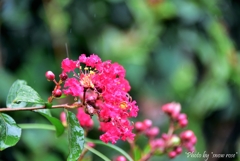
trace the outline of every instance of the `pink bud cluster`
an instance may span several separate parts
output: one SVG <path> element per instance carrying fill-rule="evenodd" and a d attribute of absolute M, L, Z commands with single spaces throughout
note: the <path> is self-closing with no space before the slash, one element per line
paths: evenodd
<path fill-rule="evenodd" d="M 182 144 L 188 151 L 192 152 L 196 151 L 195 150 L 194 144 L 195 145 L 197 141 L 197 138 L 193 132 L 194 131 L 189 130 L 185 130 L 187 131 L 183 131 L 180 135 L 180 139 L 181 137 Z"/>
<path fill-rule="evenodd" d="M 56 85 L 53 91 L 52 92 L 52 96 L 48 98 L 49 102 L 51 102 L 53 98 L 57 98 L 62 96 L 61 84 L 65 81 L 68 77 L 66 73 L 63 73 L 59 75 L 60 81 L 58 82 L 57 83 L 55 79 L 55 75 L 52 71 L 48 71 L 45 73 L 45 77 L 46 77 L 48 81 L 53 81 L 55 84 Z"/>
<path fill-rule="evenodd" d="M 52 72 L 47 72 L 46 75 L 47 79 L 55 82 L 56 86 L 50 99 L 49 102 L 55 97 L 60 97 L 60 91 L 67 95 L 73 96 L 78 109 L 77 116 L 81 125 L 85 128 L 90 128 L 93 126 L 93 122 L 91 118 L 95 114 L 100 122 L 100 129 L 105 133 L 99 137 L 102 141 L 116 143 L 118 139 L 124 140 L 128 139 L 133 140 L 135 135 L 132 132 L 133 126 L 129 119 L 129 118 L 137 116 L 138 111 L 138 107 L 129 94 L 130 88 L 129 82 L 125 78 L 125 69 L 120 65 L 116 63 L 111 63 L 111 61 L 102 61 L 98 56 L 93 54 L 88 57 L 85 54 L 80 55 L 78 60 L 71 60 L 67 58 L 63 60 L 61 64 L 62 72 L 60 75 L 60 81 L 56 82 Z"/>
<path fill-rule="evenodd" d="M 169 116 L 172 120 L 176 121 L 181 128 L 186 127 L 188 123 L 187 116 L 186 114 L 182 113 L 180 113 L 181 109 L 181 105 L 178 103 L 172 102 L 174 103 L 169 103 L 162 106 L 162 111 L 169 115 Z"/>
<path fill-rule="evenodd" d="M 146 119 L 142 122 L 139 121 L 135 123 L 135 128 L 137 132 L 138 133 L 142 133 L 148 137 L 149 139 L 153 139 L 154 138 L 159 134 L 160 130 L 158 127 L 152 126 L 152 121 L 148 119 Z"/>
<path fill-rule="evenodd" d="M 197 139 L 193 131 L 189 130 L 184 131 L 179 134 L 176 134 L 175 131 L 179 129 L 182 129 L 187 126 L 188 121 L 187 116 L 187 115 L 183 113 L 179 113 L 181 112 L 181 105 L 178 103 L 176 103 L 172 102 L 174 103 L 169 103 L 162 106 L 162 111 L 164 111 L 170 118 L 170 126 L 168 132 L 169 133 L 162 133 L 160 137 L 158 137 L 159 132 L 160 134 L 160 129 L 157 127 L 152 126 L 152 121 L 147 119 L 142 122 L 139 122 L 139 121 L 135 123 L 135 129 L 138 135 L 139 134 L 143 134 L 148 137 L 150 146 L 151 148 L 151 152 L 147 155 L 142 157 L 144 158 L 148 158 L 153 154 L 162 154 L 167 153 L 169 157 L 170 158 L 174 158 L 178 155 L 182 153 L 182 149 L 183 147 L 187 149 L 188 151 L 193 152 L 195 149 L 195 145 L 197 141 Z"/>
<path fill-rule="evenodd" d="M 182 147 L 184 147 L 190 152 L 194 152 L 195 150 L 195 145 L 197 141 L 197 137 L 195 135 L 193 131 L 189 130 L 184 131 L 179 134 L 179 135 L 173 133 L 177 130 L 180 129 L 181 129 L 187 126 L 188 122 L 187 115 L 183 113 L 181 113 L 181 106 L 179 103 L 171 102 L 173 103 L 169 103 L 162 106 L 162 111 L 166 113 L 170 118 L 171 121 L 169 129 L 168 134 L 162 134 L 162 139 L 163 139 L 165 143 L 164 146 L 164 150 L 168 152 L 168 156 L 171 158 L 174 158 L 182 152 Z"/>

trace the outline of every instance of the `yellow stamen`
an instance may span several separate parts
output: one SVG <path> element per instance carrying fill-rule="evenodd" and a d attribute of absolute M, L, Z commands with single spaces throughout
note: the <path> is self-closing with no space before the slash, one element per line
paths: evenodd
<path fill-rule="evenodd" d="M 127 105 L 127 103 L 125 102 L 121 102 L 120 106 L 118 106 L 122 109 L 126 109 Z"/>
<path fill-rule="evenodd" d="M 94 71 L 90 71 L 91 76 L 92 75 L 96 73 Z"/>

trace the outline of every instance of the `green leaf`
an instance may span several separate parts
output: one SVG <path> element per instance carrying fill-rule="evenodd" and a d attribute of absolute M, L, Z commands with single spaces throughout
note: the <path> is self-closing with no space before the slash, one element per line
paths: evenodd
<path fill-rule="evenodd" d="M 134 157 L 134 161 L 135 159 L 136 161 L 140 159 L 142 154 L 142 152 L 140 148 L 136 145 L 133 150 Z"/>
<path fill-rule="evenodd" d="M 38 113 L 39 113 L 43 116 L 48 119 L 49 122 L 51 122 L 52 126 L 53 124 L 56 130 L 56 134 L 58 138 L 60 136 L 64 133 L 64 129 L 65 130 L 63 125 L 61 121 L 58 119 L 54 117 L 52 117 L 50 112 L 49 109 L 43 109 L 39 110 L 33 110 Z"/>
<path fill-rule="evenodd" d="M 19 128 L 15 121 L 9 116 L 3 113 L 0 113 L 0 151 L 1 151 L 9 147 L 13 146 L 19 141 L 21 134 L 21 128 Z"/>
<path fill-rule="evenodd" d="M 26 104 L 24 103 L 16 104 L 13 103 L 15 98 L 17 97 L 18 90 L 22 87 L 22 86 L 27 84 L 26 81 L 20 80 L 18 80 L 14 82 L 9 91 L 6 102 L 6 106 L 9 107 L 13 108 L 16 107 L 23 106 Z M 21 104 L 25 104 L 23 105 Z"/>
<path fill-rule="evenodd" d="M 33 89 L 29 86 L 27 85 L 26 81 L 20 80 L 18 80 L 14 82 L 10 89 L 7 97 L 6 106 L 9 108 L 26 107 L 34 106 L 35 107 L 44 105 L 45 103 L 40 97 L 38 93 Z"/>
<path fill-rule="evenodd" d="M 81 154 L 84 147 L 84 131 L 82 127 L 80 125 L 78 120 L 77 119 L 75 114 L 65 109 L 65 110 L 67 117 L 67 127 L 68 133 L 69 151 L 69 155 L 67 161 L 76 161 L 79 157 Z"/>
<path fill-rule="evenodd" d="M 143 151 L 143 154 L 146 154 L 150 152 L 151 148 L 150 144 L 146 145 Z"/>

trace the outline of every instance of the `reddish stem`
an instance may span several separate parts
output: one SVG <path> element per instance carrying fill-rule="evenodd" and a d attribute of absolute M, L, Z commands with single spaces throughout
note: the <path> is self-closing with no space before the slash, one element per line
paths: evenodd
<path fill-rule="evenodd" d="M 170 126 L 168 132 L 168 136 L 172 136 L 173 132 L 175 131 L 174 120 L 171 119 L 170 122 Z"/>
<path fill-rule="evenodd" d="M 84 148 L 84 149 L 77 161 L 82 161 L 82 160 L 87 152 L 88 152 L 88 149 Z"/>
<path fill-rule="evenodd" d="M 141 158 L 139 161 L 145 161 L 149 160 L 154 153 L 155 149 L 151 149 L 151 151 L 142 157 Z"/>

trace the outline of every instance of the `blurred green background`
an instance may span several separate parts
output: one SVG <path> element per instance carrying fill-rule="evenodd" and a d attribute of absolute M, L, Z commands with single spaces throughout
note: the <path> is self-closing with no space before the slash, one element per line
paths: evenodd
<path fill-rule="evenodd" d="M 84 53 L 88 55 L 94 53 L 100 56 L 103 60 L 110 60 L 122 64 L 127 72 L 127 78 L 132 86 L 131 95 L 138 103 L 140 110 L 139 117 L 134 120 L 142 120 L 149 117 L 154 121 L 154 125 L 161 127 L 162 132 L 167 131 L 168 120 L 160 110 L 162 104 L 174 101 L 182 103 L 183 112 L 188 114 L 190 123 L 188 127 L 196 133 L 198 140 L 196 151 L 201 154 L 205 151 L 211 155 L 212 153 L 237 154 L 233 159 L 226 158 L 218 159 L 209 157 L 208 161 L 240 160 L 238 156 L 240 149 L 240 141 L 239 137 L 240 131 L 240 66 L 239 62 L 240 36 L 240 2 L 235 0 L 109 0 L 22 0 L 0 0 L 0 107 L 5 107 L 6 96 L 11 85 L 16 79 L 24 79 L 46 100 L 55 84 L 46 80 L 44 75 L 47 70 L 52 70 L 57 76 L 61 71 L 60 64 L 62 59 L 68 56 L 72 59 L 77 59 L 80 54 Z M 0 161 L 56 161 L 65 160 L 68 153 L 66 134 L 58 139 L 53 132 L 41 130 L 24 130 L 20 141 L 16 146 L 0 152 Z M 11 112 L 10 115 L 19 123 L 48 123 L 45 119 L 37 114 L 29 112 Z M 98 145 L 96 148 L 111 158 L 119 154 L 113 151 Z M 187 158 L 185 152 L 174 160 L 180 161 L 203 160 L 203 158 Z M 100 134 L 97 128 L 91 132 L 89 137 L 97 139 Z M 157 161 L 168 160 L 168 157 L 154 157 L 150 161 Z M 120 142 L 116 145 L 129 149 L 126 143 Z M 101 159 L 89 153 L 89 157 L 96 161 Z M 54 110 L 52 114 L 58 117 L 61 110 Z M 143 137 L 140 143 L 145 141 Z"/>

